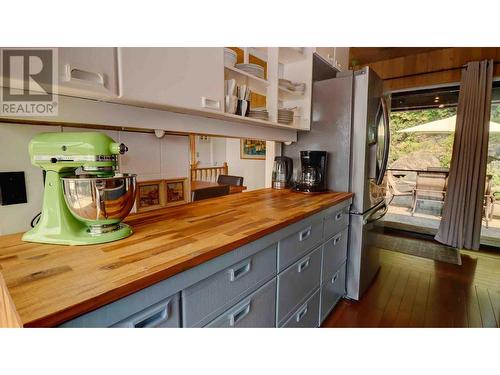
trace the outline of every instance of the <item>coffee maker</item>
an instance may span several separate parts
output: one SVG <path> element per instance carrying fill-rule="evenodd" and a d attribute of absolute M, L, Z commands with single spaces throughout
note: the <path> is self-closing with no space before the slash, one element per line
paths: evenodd
<path fill-rule="evenodd" d="M 290 187 L 291 180 L 293 171 L 293 162 L 291 158 L 287 157 L 280 156 L 276 156 L 274 160 L 274 164 L 272 178 L 272 187 L 275 189 L 285 189 Z"/>
<path fill-rule="evenodd" d="M 326 175 L 327 171 L 327 151 L 300 151 L 300 160 L 301 164 L 300 169 L 298 172 L 297 181 L 293 189 L 295 191 L 308 193 L 325 192 L 327 189 Z"/>

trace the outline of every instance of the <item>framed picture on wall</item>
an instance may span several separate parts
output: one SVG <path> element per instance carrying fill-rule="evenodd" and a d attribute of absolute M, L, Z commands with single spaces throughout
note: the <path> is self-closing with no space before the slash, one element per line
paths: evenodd
<path fill-rule="evenodd" d="M 152 180 L 150 181 L 141 181 L 137 183 L 138 192 L 136 198 L 136 207 L 138 212 L 161 208 L 165 205 L 164 180 Z"/>
<path fill-rule="evenodd" d="M 240 139 L 240 159 L 250 159 L 265 160 L 266 154 L 266 141 L 261 140 L 245 139 Z"/>
<path fill-rule="evenodd" d="M 166 196 L 166 206 L 172 206 L 187 203 L 188 201 L 187 182 L 187 178 L 179 178 L 175 179 L 169 179 L 165 180 Z"/>

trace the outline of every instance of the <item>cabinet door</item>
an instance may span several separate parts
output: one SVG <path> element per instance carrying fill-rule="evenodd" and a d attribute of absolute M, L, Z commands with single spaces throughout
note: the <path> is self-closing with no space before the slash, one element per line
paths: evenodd
<path fill-rule="evenodd" d="M 348 70 L 349 66 L 349 47 L 335 47 L 334 60 L 334 66 L 341 71 L 343 71 Z"/>
<path fill-rule="evenodd" d="M 224 90 L 224 77 L 223 48 L 121 48 L 119 52 L 121 68 L 121 100 L 133 104 L 140 103 L 144 104 L 165 105 L 196 109 L 222 110 Z"/>
<path fill-rule="evenodd" d="M 58 66 L 59 94 L 80 97 L 98 99 L 104 99 L 117 97 L 119 92 L 118 81 L 118 73 L 117 48 L 107 47 L 102 48 L 92 47 L 79 48 L 77 47 L 70 47 L 68 48 L 58 48 Z"/>
<path fill-rule="evenodd" d="M 334 65 L 334 61 L 335 49 L 334 47 L 316 47 L 315 52 L 320 56 L 327 62 L 332 65 Z"/>

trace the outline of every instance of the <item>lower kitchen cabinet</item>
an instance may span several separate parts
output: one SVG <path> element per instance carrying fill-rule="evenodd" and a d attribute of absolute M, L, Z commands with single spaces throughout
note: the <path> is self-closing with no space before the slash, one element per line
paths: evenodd
<path fill-rule="evenodd" d="M 348 228 L 348 211 L 350 200 L 317 213 L 259 239 L 102 307 L 64 323 L 60 327 L 124 327 L 133 328 L 166 327 L 318 327 L 340 299 L 345 295 Z"/>
<path fill-rule="evenodd" d="M 345 295 L 346 291 L 346 262 L 337 271 L 329 276 L 326 281 L 324 281 L 321 287 L 321 323 L 333 309 L 337 302 Z"/>
<path fill-rule="evenodd" d="M 321 271 L 321 247 L 319 247 L 295 263 L 278 275 L 277 308 L 277 322 L 278 326 L 282 323 L 287 320 L 290 314 L 293 314 L 295 309 L 305 301 L 315 289 L 319 288 Z"/>
<path fill-rule="evenodd" d="M 314 293 L 309 299 L 297 309 L 293 313 L 290 317 L 281 327 L 286 328 L 311 328 L 319 326 L 320 295 L 320 291 L 318 288 Z"/>
<path fill-rule="evenodd" d="M 211 328 L 268 328 L 275 327 L 276 286 L 276 279 L 274 279 L 240 302 L 207 325 L 206 327 Z"/>
<path fill-rule="evenodd" d="M 237 302 L 243 297 L 247 295 L 276 275 L 276 249 L 277 245 L 274 244 L 269 247 L 248 258 L 245 259 L 182 291 L 183 323 L 184 327 L 200 327 L 209 322 Z"/>
<path fill-rule="evenodd" d="M 129 328 L 177 328 L 181 326 L 180 321 L 179 293 L 169 298 L 151 306 L 112 326 L 112 327 Z"/>

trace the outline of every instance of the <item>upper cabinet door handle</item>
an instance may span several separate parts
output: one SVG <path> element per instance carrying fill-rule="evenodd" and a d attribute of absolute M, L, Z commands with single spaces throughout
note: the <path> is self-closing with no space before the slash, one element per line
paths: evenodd
<path fill-rule="evenodd" d="M 211 99 L 206 97 L 202 97 L 201 107 L 204 108 L 219 110 L 221 109 L 221 104 L 220 100 Z"/>
<path fill-rule="evenodd" d="M 310 237 L 311 233 L 311 227 L 308 227 L 307 229 L 301 232 L 300 231 L 299 237 L 299 241 L 303 241 Z"/>
<path fill-rule="evenodd" d="M 343 215 L 343 212 L 338 212 L 335 216 L 335 220 L 337 221 L 341 219 Z"/>
<path fill-rule="evenodd" d="M 74 81 L 76 80 L 104 87 L 105 85 L 105 78 L 104 74 L 90 71 L 74 67 L 71 67 L 68 63 L 65 66 L 65 81 Z"/>

